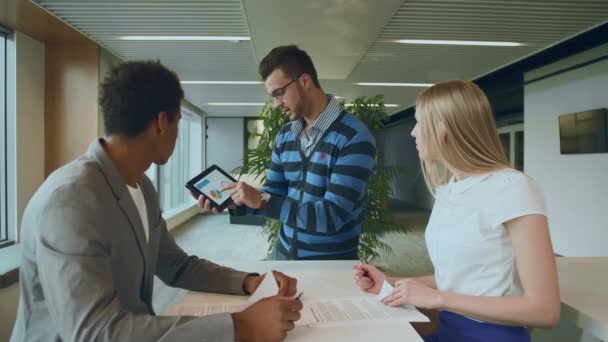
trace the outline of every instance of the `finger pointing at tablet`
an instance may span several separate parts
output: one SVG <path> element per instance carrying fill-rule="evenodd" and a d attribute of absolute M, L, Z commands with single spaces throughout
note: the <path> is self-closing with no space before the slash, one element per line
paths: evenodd
<path fill-rule="evenodd" d="M 241 182 L 229 184 L 223 189 L 234 191 L 231 197 L 234 203 L 238 206 L 245 205 L 251 208 L 259 208 L 261 205 L 261 201 L 260 192 L 256 189 L 246 183 L 241 181 Z"/>

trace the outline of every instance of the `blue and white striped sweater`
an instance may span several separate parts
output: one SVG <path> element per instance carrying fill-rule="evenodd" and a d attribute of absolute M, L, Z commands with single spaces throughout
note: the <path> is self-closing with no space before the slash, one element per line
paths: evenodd
<path fill-rule="evenodd" d="M 298 139 L 290 128 L 292 122 L 285 125 L 277 136 L 272 155 L 272 162 L 262 191 L 273 194 L 265 210 L 265 215 L 280 219 L 282 226 L 279 237 L 279 250 L 298 259 L 331 259 L 356 258 L 361 230 L 361 219 L 364 197 L 368 179 L 375 167 L 375 140 L 365 125 L 352 114 L 343 112 L 338 118 L 325 132 L 308 158 L 303 153 Z"/>

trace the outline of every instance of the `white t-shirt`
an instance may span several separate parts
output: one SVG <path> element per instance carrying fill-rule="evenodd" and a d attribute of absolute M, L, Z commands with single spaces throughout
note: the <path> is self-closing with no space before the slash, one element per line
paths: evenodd
<path fill-rule="evenodd" d="M 148 222 L 146 205 L 144 197 L 140 187 L 134 188 L 128 185 L 126 185 L 136 206 L 137 207 L 144 231 L 147 243 L 149 240 L 149 229 Z"/>
<path fill-rule="evenodd" d="M 512 219 L 531 214 L 538 214 L 546 216 L 545 202 L 541 191 L 532 179 L 521 172 L 511 169 L 471 176 L 456 183 L 453 177 L 449 183 L 436 189 L 436 201 L 426 231 L 426 241 L 431 260 L 434 266 L 437 288 L 441 291 L 446 291 L 475 296 L 513 296 L 522 294 L 521 284 L 517 273 L 512 244 L 509 234 L 503 223 Z"/>

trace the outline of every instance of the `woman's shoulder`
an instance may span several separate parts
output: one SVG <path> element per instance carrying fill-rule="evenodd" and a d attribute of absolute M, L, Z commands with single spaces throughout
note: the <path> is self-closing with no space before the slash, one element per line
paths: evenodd
<path fill-rule="evenodd" d="M 533 178 L 523 172 L 510 168 L 505 168 L 494 172 L 485 180 L 483 188 L 485 193 L 491 193 L 498 198 L 502 197 L 507 199 L 514 200 L 520 199 L 523 197 L 542 197 L 542 192 L 538 184 L 535 182 Z"/>
<path fill-rule="evenodd" d="M 487 193 L 491 192 L 492 196 L 488 196 L 484 201 L 484 207 L 487 211 L 492 226 L 498 227 L 503 223 L 514 218 L 530 214 L 535 214 L 546 215 L 546 206 L 543 193 L 538 184 L 528 175 L 520 171 L 512 169 L 503 169 L 494 173 L 488 180 L 492 182 Z"/>
<path fill-rule="evenodd" d="M 511 186 L 519 184 L 527 184 L 534 183 L 533 179 L 526 174 L 520 171 L 510 168 L 505 168 L 492 172 L 491 177 L 488 177 L 486 181 L 497 187 Z"/>
<path fill-rule="evenodd" d="M 495 172 L 487 179 L 489 183 L 489 189 L 497 195 L 496 197 L 503 200 L 514 201 L 524 201 L 533 200 L 536 202 L 544 202 L 541 188 L 533 178 L 523 172 L 510 168 L 506 168 Z"/>

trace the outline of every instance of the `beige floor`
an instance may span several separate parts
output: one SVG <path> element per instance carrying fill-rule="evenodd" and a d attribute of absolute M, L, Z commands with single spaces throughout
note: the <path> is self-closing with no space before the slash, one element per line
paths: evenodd
<path fill-rule="evenodd" d="M 429 257 L 424 238 L 425 229 L 429 218 L 429 213 L 424 211 L 413 210 L 408 212 L 403 212 L 394 214 L 397 222 L 405 226 L 408 230 L 407 234 L 401 234 L 391 233 L 386 235 L 383 240 L 392 248 L 391 253 L 382 253 L 379 259 L 374 261 L 375 264 L 385 270 L 386 272 L 396 276 L 419 276 L 433 274 L 433 267 Z"/>

